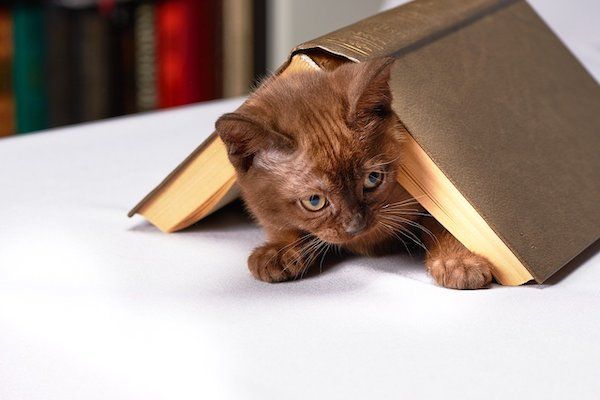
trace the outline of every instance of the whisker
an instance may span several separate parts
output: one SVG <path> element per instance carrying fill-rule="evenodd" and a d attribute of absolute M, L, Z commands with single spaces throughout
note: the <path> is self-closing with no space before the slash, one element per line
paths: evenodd
<path fill-rule="evenodd" d="M 306 263 L 303 269 L 300 274 L 300 278 L 303 278 L 305 274 L 308 270 L 309 268 L 318 257 L 323 250 L 327 248 L 327 243 L 323 242 L 319 240 L 319 242 L 316 246 L 312 251 L 312 253 L 309 259 Z M 323 258 L 326 253 L 326 251 L 323 255 Z"/>
<path fill-rule="evenodd" d="M 386 219 L 387 223 L 399 231 L 399 233 L 409 239 L 417 245 L 427 252 L 429 250 L 422 241 L 411 231 L 402 225 L 401 221 L 389 219 Z"/>
<path fill-rule="evenodd" d="M 397 233 L 394 228 L 382 221 L 378 221 L 378 229 L 380 225 L 384 229 L 384 233 L 387 233 L 391 235 L 402 243 L 410 256 L 412 257 L 412 255 L 406 243 Z"/>
<path fill-rule="evenodd" d="M 431 214 L 415 209 L 385 209 L 380 211 L 384 213 L 391 215 L 410 215 L 427 217 L 431 217 Z"/>
<path fill-rule="evenodd" d="M 400 207 L 402 206 L 406 206 L 419 204 L 417 199 L 412 197 L 399 202 L 389 203 L 387 204 L 382 207 L 383 209 Z"/>
<path fill-rule="evenodd" d="M 323 273 L 322 272 L 322 270 L 323 262 L 327 253 L 331 247 L 332 245 L 328 243 L 327 244 L 325 248 L 325 251 L 324 251 L 319 264 L 319 274 Z"/>
<path fill-rule="evenodd" d="M 398 155 L 398 156 L 391 160 L 386 162 L 376 163 L 378 164 L 372 164 L 371 167 L 375 167 L 384 166 L 392 163 L 398 160 L 401 156 L 402 155 Z M 370 159 L 372 160 L 376 158 L 384 156 L 384 154 L 380 154 L 376 156 Z"/>
<path fill-rule="evenodd" d="M 398 215 L 390 216 L 392 215 L 382 215 L 383 218 L 387 218 L 388 221 L 391 221 L 402 222 L 414 227 L 415 228 L 420 230 L 427 234 L 434 242 L 439 243 L 436 236 L 427 228 L 421 224 L 415 221 L 404 218 Z"/>
<path fill-rule="evenodd" d="M 296 245 L 300 246 L 303 241 L 304 243 L 304 241 L 312 236 L 309 232 L 299 238 L 278 250 L 276 253 L 267 260 L 267 263 L 270 263 L 274 257 L 278 256 L 281 252 L 285 250 L 285 254 L 284 252 L 283 255 L 287 254 L 287 252 L 291 250 L 292 247 Z"/>
<path fill-rule="evenodd" d="M 311 237 L 309 241 L 305 241 L 304 243 L 299 244 L 300 249 L 299 249 L 298 253 L 295 257 L 295 258 L 290 261 L 290 265 L 286 266 L 283 270 L 283 271 L 287 271 L 292 266 L 296 267 L 302 260 L 305 256 L 306 250 L 311 247 L 316 243 L 320 240 L 319 239 L 311 236 L 310 234 Z M 287 254 L 291 249 L 290 247 L 284 254 Z"/>

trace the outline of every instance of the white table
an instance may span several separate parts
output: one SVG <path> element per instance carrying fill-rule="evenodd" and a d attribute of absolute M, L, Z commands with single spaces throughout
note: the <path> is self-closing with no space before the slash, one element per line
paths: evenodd
<path fill-rule="evenodd" d="M 233 206 L 184 232 L 165 236 L 139 217 L 127 219 L 124 213 L 209 133 L 217 116 L 236 107 L 242 100 L 236 99 L 63 129 L 0 141 L 0 400 L 61 399 L 205 399 L 220 398 L 279 399 L 418 398 L 446 396 L 467 399 L 491 398 L 596 399 L 600 396 L 600 254 L 542 286 L 499 287 L 478 291 L 452 291 L 434 286 L 418 261 L 399 254 L 378 259 L 350 258 L 309 279 L 272 286 L 252 279 L 245 266 L 248 253 L 263 240 L 263 233 Z M 566 33 L 562 36 L 573 49 L 588 49 L 578 54 L 598 77 L 598 50 Z"/>

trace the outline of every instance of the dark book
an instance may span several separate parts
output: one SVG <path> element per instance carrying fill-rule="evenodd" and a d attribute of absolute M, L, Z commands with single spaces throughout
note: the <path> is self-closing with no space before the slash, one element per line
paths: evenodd
<path fill-rule="evenodd" d="M 44 71 L 44 47 L 45 43 L 43 9 L 40 4 L 26 2 L 17 4 L 12 8 L 13 24 L 14 56 L 13 69 L 13 85 L 16 101 L 16 124 L 18 133 L 25 133 L 47 128 L 47 100 L 44 84 L 45 80 Z"/>
<path fill-rule="evenodd" d="M 6 7 L 0 7 L 0 137 L 10 135 L 15 133 L 15 109 L 13 89 L 12 69 L 13 49 L 12 26 L 12 19 L 10 13 L 10 9 Z"/>
<path fill-rule="evenodd" d="M 381 56 L 394 56 L 390 84 L 393 95 L 393 109 L 410 133 L 405 146 L 398 180 L 430 213 L 470 250 L 486 257 L 495 265 L 494 277 L 502 284 L 515 285 L 530 281 L 543 282 L 600 238 L 600 98 L 600 87 L 525 1 L 480 0 L 476 1 L 416 0 L 305 43 L 293 50 L 289 61 L 276 73 L 282 76 L 298 69 L 332 69 L 345 62 L 357 62 Z M 214 133 L 128 214 L 139 213 L 166 232 L 181 229 L 201 219 L 236 196 L 235 175 L 222 142 Z"/>
<path fill-rule="evenodd" d="M 73 79 L 74 72 L 72 62 L 72 53 L 71 39 L 73 35 L 73 21 L 75 12 L 67 8 L 61 6 L 56 2 L 49 2 L 45 8 L 45 28 L 46 48 L 45 65 L 46 87 L 48 99 L 48 127 L 55 127 L 76 123 L 73 98 L 74 94 Z"/>
<path fill-rule="evenodd" d="M 111 87 L 111 116 L 134 113 L 136 109 L 135 64 L 134 23 L 134 16 L 135 6 L 133 2 L 115 2 L 108 8 L 103 11 L 108 16 L 110 27 L 110 56 L 112 72 L 111 73 L 112 82 Z"/>
<path fill-rule="evenodd" d="M 95 8 L 78 9 L 74 22 L 74 32 L 71 39 L 73 45 L 74 93 L 73 97 L 75 114 L 77 122 L 91 121 L 111 116 L 112 106 L 112 76 L 110 42 L 110 25 L 107 17 L 101 14 L 99 10 Z"/>
<path fill-rule="evenodd" d="M 217 28 L 218 2 L 208 1 L 182 0 L 171 0 L 158 3 L 157 11 L 158 55 L 158 85 L 159 107 L 164 108 L 217 98 L 219 85 L 215 65 L 215 60 L 217 55 L 218 33 Z"/>
<path fill-rule="evenodd" d="M 253 0 L 253 72 L 253 79 L 251 86 L 258 84 L 267 74 L 267 21 L 269 20 L 267 2 L 266 0 Z"/>

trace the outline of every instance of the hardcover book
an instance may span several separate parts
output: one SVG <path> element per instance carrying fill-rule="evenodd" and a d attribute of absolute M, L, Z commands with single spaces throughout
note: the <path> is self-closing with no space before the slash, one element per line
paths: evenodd
<path fill-rule="evenodd" d="M 135 10 L 134 38 L 135 46 L 135 71 L 136 107 L 137 111 L 146 111 L 156 109 L 158 102 L 157 98 L 156 81 L 156 45 L 157 41 L 155 27 L 155 14 L 156 5 L 149 1 L 143 1 Z"/>
<path fill-rule="evenodd" d="M 18 133 L 26 133 L 47 128 L 47 98 L 44 83 L 44 47 L 43 14 L 42 6 L 37 4 L 18 3 L 12 8 L 13 28 L 13 85 L 16 107 L 16 127 Z"/>
<path fill-rule="evenodd" d="M 72 38 L 72 44 L 74 48 L 73 55 L 74 83 L 76 89 L 72 98 L 76 122 L 84 122 L 110 117 L 111 113 L 112 69 L 106 67 L 112 63 L 110 51 L 110 27 L 108 19 L 95 8 L 85 8 L 78 11 L 77 15 L 74 20 L 74 34 Z"/>
<path fill-rule="evenodd" d="M 15 108 L 13 92 L 12 69 L 13 44 L 12 31 L 12 20 L 8 7 L 0 7 L 0 137 L 10 135 L 15 133 Z"/>
<path fill-rule="evenodd" d="M 160 108 L 167 108 L 216 98 L 219 90 L 216 63 L 219 58 L 217 51 L 218 44 L 217 37 L 218 3 L 213 1 L 174 0 L 158 3 L 156 19 L 158 38 L 157 54 L 158 64 L 157 78 L 158 84 L 158 100 Z"/>
<path fill-rule="evenodd" d="M 74 122 L 73 102 L 72 98 L 74 89 L 72 82 L 74 72 L 71 67 L 71 42 L 74 12 L 53 2 L 45 4 L 45 25 L 44 23 L 46 43 L 45 61 L 46 87 L 48 99 L 48 127 L 56 127 L 70 124 Z"/>
<path fill-rule="evenodd" d="M 600 87 L 524 0 L 417 0 L 303 44 L 292 51 L 288 62 L 277 71 L 280 76 L 306 69 L 333 69 L 345 62 L 358 62 L 381 56 L 395 56 L 390 80 L 394 111 L 410 133 L 398 177 L 400 183 L 443 225 L 469 249 L 486 257 L 496 265 L 495 279 L 502 284 L 517 285 L 533 279 L 540 284 L 592 244 L 600 237 L 600 95 Z M 223 144 L 214 133 L 128 214 L 140 214 L 166 233 L 182 229 L 199 220 L 236 197 L 235 176 Z"/>

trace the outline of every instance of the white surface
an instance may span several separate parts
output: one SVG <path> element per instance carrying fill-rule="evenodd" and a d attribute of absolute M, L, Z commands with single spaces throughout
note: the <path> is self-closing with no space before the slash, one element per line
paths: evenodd
<path fill-rule="evenodd" d="M 248 252 L 262 240 L 262 233 L 233 208 L 213 216 L 201 225 L 175 235 L 163 235 L 138 217 L 127 220 L 125 212 L 210 132 L 217 115 L 235 108 L 241 99 L 105 122 L 0 141 L 0 400 L 59 399 L 201 399 L 224 398 L 272 399 L 423 398 L 466 398 L 597 399 L 600 392 L 600 255 L 596 254 L 584 264 L 548 285 L 511 288 L 495 286 L 488 290 L 463 292 L 434 287 L 418 262 L 400 254 L 379 259 L 351 258 L 309 279 L 271 286 L 252 279 L 244 265 Z M 589 53 L 588 67 L 598 73 L 598 47 Z M 570 22 L 583 32 L 590 28 L 590 18 Z M 580 43 L 572 37 L 564 40 L 574 47 L 591 39 L 585 36 Z"/>

